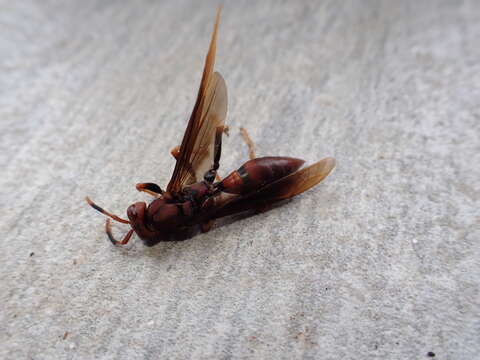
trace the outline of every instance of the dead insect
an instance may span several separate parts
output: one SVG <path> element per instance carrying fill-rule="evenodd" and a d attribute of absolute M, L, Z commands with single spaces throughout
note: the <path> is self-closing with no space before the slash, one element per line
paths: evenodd
<path fill-rule="evenodd" d="M 165 191 L 153 183 L 142 183 L 136 185 L 137 190 L 146 192 L 157 198 L 148 205 L 144 202 L 136 202 L 127 209 L 128 221 L 106 211 L 95 204 L 87 197 L 87 204 L 116 221 L 131 225 L 131 229 L 120 242 L 114 238 L 111 232 L 110 219 L 106 220 L 106 232 L 113 245 L 126 245 L 134 232 L 141 238 L 146 246 L 152 246 L 162 241 L 175 240 L 174 236 L 193 225 L 199 224 L 204 232 L 209 230 L 215 219 L 251 209 L 262 210 L 274 202 L 290 198 L 307 190 L 323 180 L 335 166 L 335 159 L 327 158 L 300 170 L 305 160 L 287 157 L 266 157 L 256 158 L 253 144 L 244 128 L 242 134 L 249 147 L 250 160 L 221 180 L 217 174 L 221 153 L 222 134 L 226 131 L 225 122 L 227 111 L 227 89 L 223 77 L 217 72 L 213 72 L 215 59 L 217 34 L 220 15 L 220 8 L 217 15 L 197 98 L 180 146 L 172 150 L 176 163 L 171 179 Z"/>

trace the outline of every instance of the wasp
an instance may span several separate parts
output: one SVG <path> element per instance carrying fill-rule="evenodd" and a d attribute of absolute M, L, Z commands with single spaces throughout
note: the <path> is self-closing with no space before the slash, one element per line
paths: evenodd
<path fill-rule="evenodd" d="M 154 196 L 154 200 L 148 205 L 144 202 L 136 202 L 127 209 L 128 220 L 119 217 L 98 206 L 87 197 L 86 202 L 95 209 L 108 217 L 104 226 L 108 237 L 114 245 L 123 246 L 127 244 L 135 232 L 146 246 L 153 246 L 163 241 L 176 240 L 175 235 L 195 225 L 200 225 L 202 232 L 209 231 L 215 219 L 253 209 L 261 212 L 275 202 L 290 198 L 304 192 L 317 184 L 327 176 L 335 166 L 335 158 L 328 157 L 302 169 L 305 160 L 289 157 L 256 157 L 254 145 L 245 129 L 240 129 L 249 149 L 249 160 L 222 180 L 217 173 L 220 163 L 222 144 L 222 135 L 228 131 L 225 122 L 227 111 L 227 88 L 224 80 L 220 73 L 214 71 L 217 37 L 221 9 L 219 7 L 217 14 L 201 80 L 199 91 L 180 146 L 175 147 L 171 152 L 177 162 L 165 191 L 153 183 L 141 183 L 136 185 L 136 189 Z M 131 228 L 122 240 L 116 240 L 112 234 L 110 219 L 130 225 Z"/>

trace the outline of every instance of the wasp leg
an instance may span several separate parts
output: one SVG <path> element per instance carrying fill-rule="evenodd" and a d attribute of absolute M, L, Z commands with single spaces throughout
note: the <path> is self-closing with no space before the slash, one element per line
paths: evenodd
<path fill-rule="evenodd" d="M 249 158 L 252 159 L 256 158 L 255 150 L 255 146 L 248 133 L 246 129 L 242 127 L 240 128 L 240 132 L 243 138 L 249 149 Z"/>
<path fill-rule="evenodd" d="M 113 235 L 111 231 L 111 224 L 110 219 L 106 219 L 105 229 L 108 237 L 112 244 L 116 246 L 122 246 L 126 245 L 129 241 L 134 231 L 133 229 L 130 230 L 121 241 L 116 240 Z"/>
<path fill-rule="evenodd" d="M 204 233 L 210 231 L 213 226 L 215 221 L 213 220 L 208 220 L 200 225 L 201 229 L 202 232 Z"/>
<path fill-rule="evenodd" d="M 171 151 L 171 154 L 177 161 L 180 153 L 180 146 L 175 146 Z"/>
<path fill-rule="evenodd" d="M 174 157 L 177 161 L 180 154 L 180 146 L 178 145 L 173 148 L 172 148 L 170 152 L 173 157 Z M 227 126 L 223 126 L 222 128 L 222 132 L 228 136 L 229 136 L 229 127 Z"/>
<path fill-rule="evenodd" d="M 171 155 L 178 161 L 180 154 L 180 146 L 175 146 L 171 151 Z M 196 176 L 195 172 L 191 166 L 189 166 L 188 170 L 190 174 L 194 179 Z"/>
<path fill-rule="evenodd" d="M 216 129 L 214 147 L 214 161 L 211 169 L 206 172 L 204 176 L 204 180 L 211 185 L 217 177 L 217 171 L 220 165 L 221 152 L 222 142 L 222 135 L 225 131 L 225 126 L 218 126 Z"/>
<path fill-rule="evenodd" d="M 142 191 L 147 193 L 157 198 L 161 195 L 163 194 L 163 190 L 156 184 L 152 183 L 138 183 L 137 185 L 136 183 L 136 188 L 138 191 Z"/>

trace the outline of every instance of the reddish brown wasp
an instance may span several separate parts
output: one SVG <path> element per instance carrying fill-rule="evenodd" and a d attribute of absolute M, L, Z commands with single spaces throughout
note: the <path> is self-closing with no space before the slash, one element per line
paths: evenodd
<path fill-rule="evenodd" d="M 217 176 L 221 152 L 222 135 L 226 128 L 224 124 L 227 112 L 227 91 L 224 79 L 218 72 L 213 72 L 215 59 L 217 34 L 220 15 L 220 8 L 217 15 L 197 98 L 180 146 L 171 151 L 177 161 L 171 179 L 165 191 L 153 183 L 142 183 L 136 185 L 137 190 L 151 194 L 156 198 L 147 206 L 145 202 L 136 202 L 127 209 L 128 221 L 106 211 L 95 204 L 87 196 L 86 201 L 95 209 L 119 222 L 129 224 L 132 228 L 121 241 L 116 240 L 111 233 L 110 218 L 106 223 L 106 232 L 113 245 L 126 245 L 134 232 L 142 239 L 145 245 L 152 246 L 162 241 L 174 240 L 176 234 L 193 225 L 200 225 L 203 231 L 208 231 L 215 219 L 251 209 L 260 210 L 277 201 L 290 198 L 307 190 L 323 180 L 335 166 L 335 159 L 327 158 L 300 170 L 305 160 L 287 157 L 266 157 L 256 158 L 253 144 L 245 130 L 241 130 L 249 148 L 250 160 L 221 180 Z"/>

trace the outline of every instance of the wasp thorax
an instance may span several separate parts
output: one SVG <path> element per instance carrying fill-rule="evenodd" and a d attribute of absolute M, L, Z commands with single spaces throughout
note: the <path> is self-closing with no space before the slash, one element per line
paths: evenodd
<path fill-rule="evenodd" d="M 177 205 L 173 203 L 168 203 L 164 202 L 159 199 L 153 202 L 149 207 L 147 211 L 149 220 L 153 228 L 162 229 L 168 228 L 172 228 L 178 225 L 179 221 L 183 220 L 182 216 L 181 211 Z"/>

